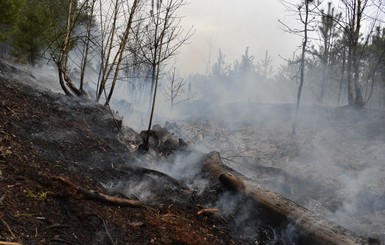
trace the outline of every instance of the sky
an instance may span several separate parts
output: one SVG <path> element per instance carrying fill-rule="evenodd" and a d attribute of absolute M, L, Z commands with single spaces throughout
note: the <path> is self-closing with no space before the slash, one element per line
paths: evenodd
<path fill-rule="evenodd" d="M 189 43 L 180 49 L 180 55 L 177 56 L 176 64 L 181 74 L 197 73 L 205 73 L 209 62 L 210 52 L 211 46 L 211 64 L 213 64 L 218 56 L 218 48 L 226 55 L 225 59 L 227 63 L 232 63 L 235 59 L 239 59 L 245 51 L 246 47 L 249 47 L 249 53 L 258 61 L 264 57 L 267 49 L 274 63 L 278 64 L 284 62 L 280 56 L 287 58 L 291 58 L 293 53 L 300 45 L 301 39 L 283 31 L 283 26 L 278 22 L 278 18 L 285 23 L 294 24 L 296 16 L 291 16 L 286 12 L 284 7 L 279 0 L 241 0 L 237 1 L 231 0 L 191 0 L 189 4 L 180 9 L 179 14 L 184 17 L 182 21 L 185 31 L 194 26 L 195 32 Z"/>

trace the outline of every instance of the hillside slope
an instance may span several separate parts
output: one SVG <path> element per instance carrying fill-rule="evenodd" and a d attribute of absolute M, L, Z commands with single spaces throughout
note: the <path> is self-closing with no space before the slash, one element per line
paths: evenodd
<path fill-rule="evenodd" d="M 298 203 L 309 210 L 365 237 L 369 236 L 383 240 L 384 196 L 383 186 L 384 160 L 383 150 L 385 135 L 383 125 L 385 113 L 366 109 L 358 111 L 345 107 L 338 108 L 304 107 L 299 115 L 297 136 L 291 135 L 292 105 L 238 104 L 215 107 L 206 119 L 202 111 L 194 118 L 154 126 L 151 141 L 152 147 L 148 153 L 138 149 L 143 137 L 130 128 L 120 126 L 115 114 L 99 104 L 86 100 L 55 93 L 55 81 L 0 61 L 0 240 L 19 244 L 307 244 L 308 235 L 295 227 L 290 217 L 276 217 L 263 209 L 246 195 L 225 190 L 223 183 L 203 169 L 202 162 L 206 155 L 196 151 L 219 151 L 228 171 L 232 168 L 245 177 Z M 116 201 L 130 201 L 129 207 L 107 201 L 99 193 L 108 195 Z M 133 113 L 124 117 L 136 117 Z M 185 139 L 177 139 L 180 134 Z"/>
<path fill-rule="evenodd" d="M 72 188 L 59 181 L 58 177 L 62 177 L 83 188 L 113 195 L 102 183 L 117 179 L 132 178 L 134 174 L 121 169 L 135 164 L 136 159 L 125 145 L 118 140 L 118 130 L 110 112 L 105 108 L 96 104 L 34 88 L 34 77 L 0 61 L 0 205 L 0 241 L 17 242 L 23 244 L 230 244 L 234 243 L 229 235 L 226 222 L 213 216 L 198 216 L 197 211 L 202 208 L 199 202 L 171 202 L 169 196 L 140 208 L 125 207 L 89 200 Z M 177 188 L 169 195 L 184 200 Z M 147 176 L 135 176 L 143 179 Z"/>

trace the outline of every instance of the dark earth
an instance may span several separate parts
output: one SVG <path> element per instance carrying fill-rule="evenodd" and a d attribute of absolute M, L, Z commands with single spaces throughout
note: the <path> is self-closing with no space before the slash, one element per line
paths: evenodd
<path fill-rule="evenodd" d="M 0 240 L 1 244 L 243 244 L 242 236 L 235 236 L 231 231 L 231 220 L 210 214 L 197 214 L 209 199 L 215 198 L 223 190 L 214 183 L 213 187 L 200 196 L 182 188 L 166 178 L 156 178 L 143 171 L 130 167 L 138 164 L 139 153 L 133 152 L 118 139 L 123 131 L 133 139 L 138 139 L 139 135 L 127 128 L 119 128 L 109 109 L 84 99 L 74 98 L 43 90 L 37 90 L 30 82 L 34 77 L 0 61 Z M 74 188 L 60 181 L 59 177 L 64 178 L 78 187 L 113 196 L 134 199 L 137 197 L 126 197 L 119 193 L 113 193 L 101 184 L 115 179 L 134 178 L 151 178 L 157 188 L 158 197 L 140 207 L 126 207 L 87 198 Z M 139 144 L 135 140 L 131 140 L 131 145 Z"/>

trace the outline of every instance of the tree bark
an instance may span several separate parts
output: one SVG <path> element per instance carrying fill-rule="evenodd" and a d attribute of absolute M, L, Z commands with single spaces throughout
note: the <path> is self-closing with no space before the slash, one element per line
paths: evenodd
<path fill-rule="evenodd" d="M 79 91 L 83 94 L 81 95 L 86 95 L 86 93 L 84 90 L 84 84 L 85 72 L 88 62 L 88 56 L 90 48 L 91 36 L 92 27 L 94 11 L 96 0 L 92 0 L 92 2 L 90 12 L 89 20 L 87 24 L 87 31 L 86 38 L 82 55 L 81 70 L 80 78 L 80 82 Z"/>
<path fill-rule="evenodd" d="M 123 58 L 123 54 L 125 50 L 128 40 L 130 34 L 131 28 L 133 21 L 134 16 L 137 10 L 138 5 L 140 0 L 134 0 L 132 7 L 131 7 L 129 19 L 125 30 L 123 39 L 121 41 L 118 52 L 119 55 L 115 69 L 114 76 L 112 80 L 111 88 L 105 103 L 106 105 L 110 102 L 118 77 L 118 75 Z"/>
<path fill-rule="evenodd" d="M 348 90 L 348 105 L 353 105 L 354 103 L 354 89 L 352 75 L 352 63 L 353 65 L 352 58 L 353 54 L 352 53 L 352 48 L 351 44 L 349 44 L 348 51 L 347 72 L 347 76 Z"/>
<path fill-rule="evenodd" d="M 96 102 L 100 102 L 99 101 L 102 95 L 105 90 L 106 84 L 112 69 L 115 63 L 115 60 L 118 54 L 115 54 L 114 59 L 111 63 L 110 59 L 114 46 L 115 36 L 117 32 L 117 21 L 119 13 L 119 0 L 115 0 L 114 3 L 113 22 L 110 30 L 108 30 L 108 34 L 106 33 L 102 33 L 101 54 L 102 64 L 99 72 L 99 76 L 96 97 Z M 106 31 L 101 24 L 101 32 Z M 100 19 L 103 20 L 102 12 L 100 12 Z M 102 8 L 102 1 L 100 1 L 100 8 Z M 107 41 L 105 39 L 107 35 Z M 109 17 L 111 16 L 106 16 Z"/>
<path fill-rule="evenodd" d="M 305 60 L 306 48 L 308 40 L 308 28 L 309 20 L 308 22 L 309 14 L 309 1 L 305 1 L 305 20 L 303 21 L 304 27 L 304 39 L 303 39 L 301 56 L 300 65 L 300 83 L 298 89 L 296 107 L 296 112 L 293 127 L 293 135 L 295 134 L 296 130 L 296 126 L 299 109 L 300 102 L 302 93 L 303 83 L 304 85 L 305 65 Z"/>

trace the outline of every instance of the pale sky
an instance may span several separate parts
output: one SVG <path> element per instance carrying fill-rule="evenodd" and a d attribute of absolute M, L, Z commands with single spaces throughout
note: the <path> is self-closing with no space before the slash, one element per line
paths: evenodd
<path fill-rule="evenodd" d="M 278 21 L 279 18 L 287 23 L 295 23 L 295 16 L 288 16 L 279 0 L 191 0 L 189 4 L 180 9 L 179 14 L 185 17 L 182 20 L 186 30 L 193 25 L 196 31 L 194 35 L 190 40 L 190 44 L 183 47 L 180 51 L 181 52 L 177 59 L 177 67 L 183 75 L 194 72 L 205 73 L 208 62 L 210 42 L 212 45 L 211 64 L 216 61 L 219 47 L 226 56 L 226 63 L 232 63 L 235 59 L 239 59 L 247 47 L 249 47 L 249 53 L 255 57 L 255 61 L 258 61 L 264 57 L 266 49 L 275 63 L 281 63 L 284 61 L 278 56 L 280 55 L 286 58 L 291 58 L 292 54 L 300 44 L 301 40 L 300 38 L 284 32 L 282 26 Z"/>

